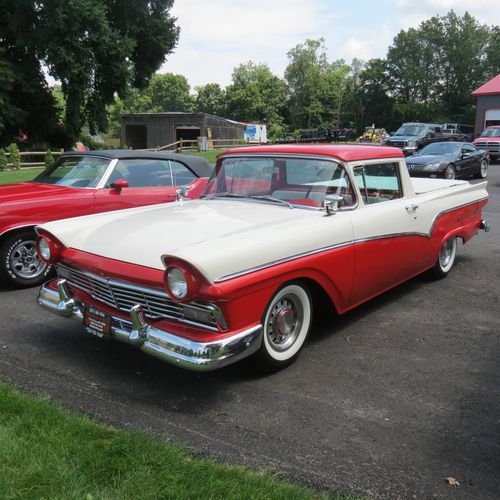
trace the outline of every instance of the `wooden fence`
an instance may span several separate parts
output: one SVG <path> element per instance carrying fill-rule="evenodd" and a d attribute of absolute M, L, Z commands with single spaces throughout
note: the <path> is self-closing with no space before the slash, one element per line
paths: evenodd
<path fill-rule="evenodd" d="M 47 153 L 46 151 L 41 151 L 43 152 L 37 151 L 34 152 L 28 151 L 24 152 L 19 153 L 21 159 L 20 166 L 22 168 L 43 167 L 46 165 L 44 160 Z M 58 157 L 64 153 L 63 148 L 59 151 L 53 151 L 52 154 L 54 158 Z M 22 160 L 39 158 L 41 157 L 43 161 L 24 161 Z M 7 160 L 10 156 L 10 153 L 5 153 Z"/>

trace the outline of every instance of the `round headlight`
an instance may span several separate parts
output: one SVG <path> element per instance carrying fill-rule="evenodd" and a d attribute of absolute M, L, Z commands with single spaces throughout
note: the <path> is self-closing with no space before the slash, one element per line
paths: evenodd
<path fill-rule="evenodd" d="M 176 267 L 171 267 L 167 272 L 167 282 L 168 288 L 173 296 L 177 299 L 182 299 L 186 297 L 188 293 L 188 285 L 186 277 L 183 271 Z"/>
<path fill-rule="evenodd" d="M 39 255 L 43 261 L 48 262 L 50 261 L 51 257 L 51 250 L 49 242 L 45 239 L 46 238 L 41 237 L 38 242 L 38 251 Z"/>

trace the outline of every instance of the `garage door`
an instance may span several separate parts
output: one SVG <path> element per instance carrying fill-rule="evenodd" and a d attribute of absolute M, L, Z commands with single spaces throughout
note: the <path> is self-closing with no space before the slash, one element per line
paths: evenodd
<path fill-rule="evenodd" d="M 500 125 L 500 109 L 491 109 L 486 111 L 485 116 L 485 127 L 493 125 Z"/>

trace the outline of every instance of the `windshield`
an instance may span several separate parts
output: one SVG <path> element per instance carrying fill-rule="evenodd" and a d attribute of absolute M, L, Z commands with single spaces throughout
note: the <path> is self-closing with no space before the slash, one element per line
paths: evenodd
<path fill-rule="evenodd" d="M 455 143 L 439 142 L 441 143 L 434 143 L 430 144 L 422 149 L 419 153 L 419 155 L 457 155 L 461 145 Z"/>
<path fill-rule="evenodd" d="M 481 135 L 481 137 L 500 137 L 500 128 L 486 128 Z"/>
<path fill-rule="evenodd" d="M 80 188 L 95 188 L 98 184 L 105 172 L 111 160 L 101 158 L 86 156 L 78 157 L 74 156 L 61 159 L 34 179 L 34 182 L 59 185 Z"/>
<path fill-rule="evenodd" d="M 419 136 L 424 134 L 427 127 L 423 126 L 416 126 L 412 125 L 414 126 L 403 126 L 398 129 L 395 135 L 402 136 Z"/>
<path fill-rule="evenodd" d="M 343 199 L 338 206 L 350 206 L 354 204 L 355 200 L 348 176 L 343 166 L 334 161 L 292 157 L 268 158 L 264 157 L 252 158 L 232 158 L 228 157 L 219 161 L 203 193 L 202 197 L 208 198 L 255 199 L 261 202 L 276 203 L 287 205 L 318 208 L 322 206 L 325 196 L 329 194 L 339 194 Z"/>

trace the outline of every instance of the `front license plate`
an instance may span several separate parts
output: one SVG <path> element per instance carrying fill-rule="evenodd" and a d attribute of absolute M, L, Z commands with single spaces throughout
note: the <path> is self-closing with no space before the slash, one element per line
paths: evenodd
<path fill-rule="evenodd" d="M 105 313 L 99 310 L 92 307 L 87 307 L 84 311 L 83 320 L 83 324 L 87 332 L 93 335 L 97 336 L 101 338 L 104 336 L 110 335 L 111 331 L 111 317 Z"/>

